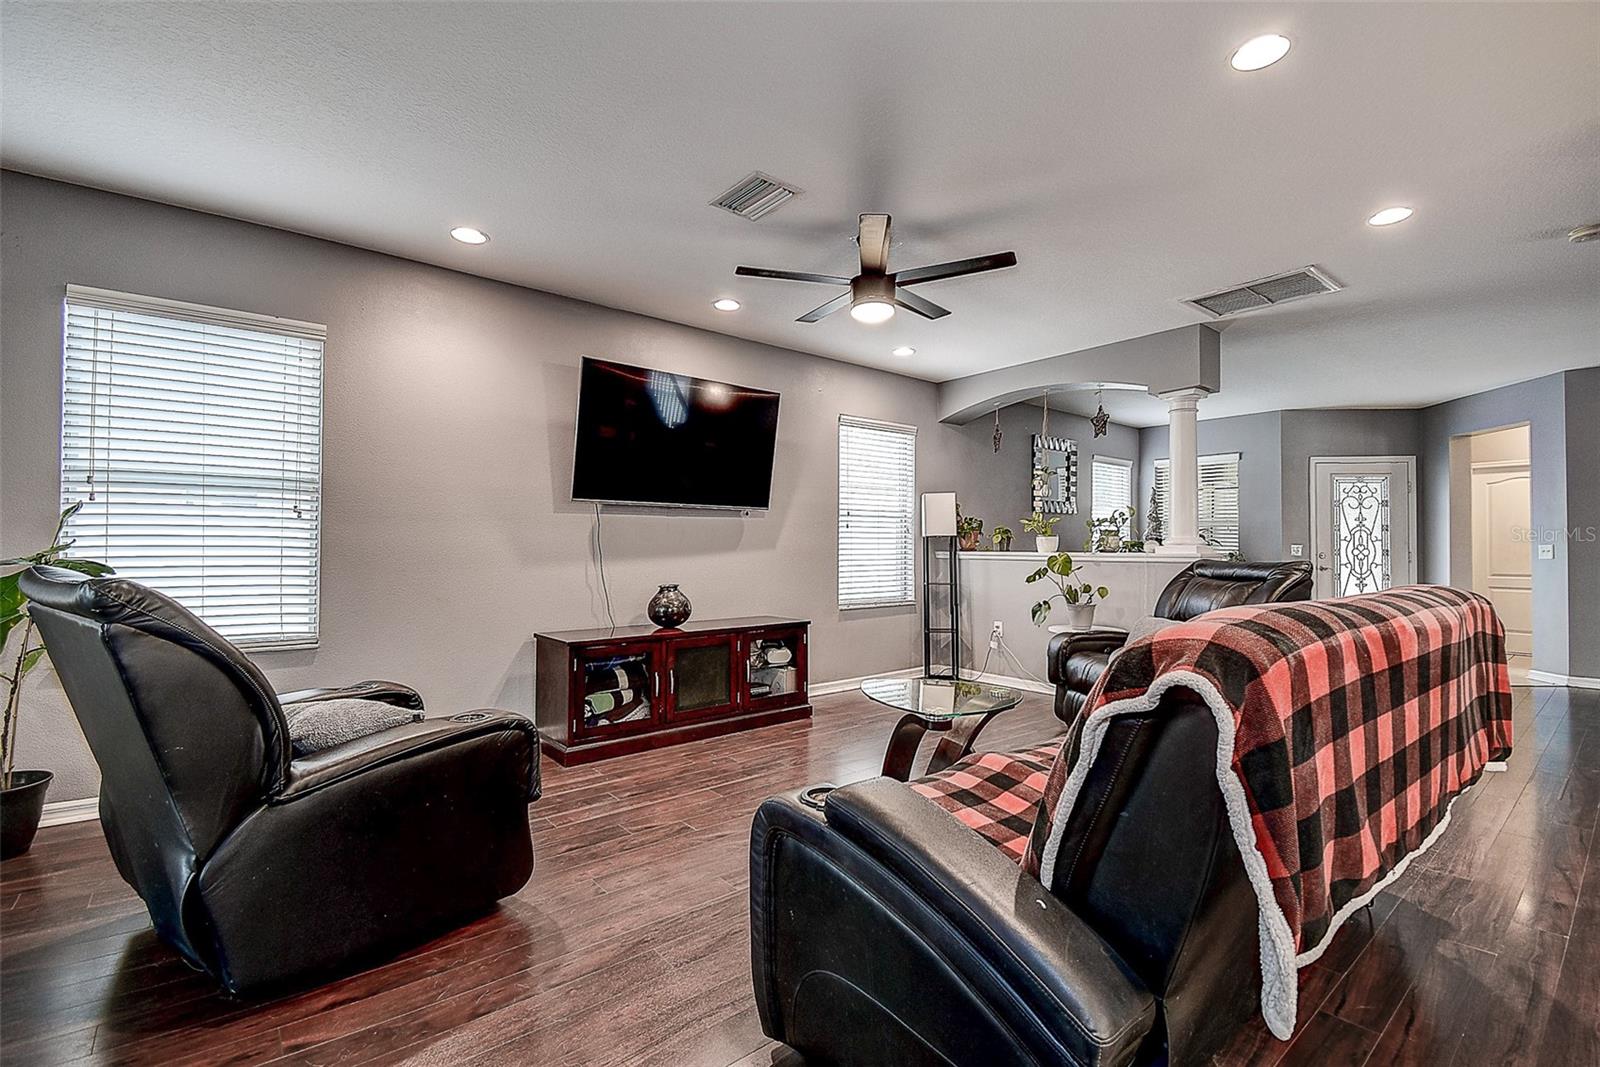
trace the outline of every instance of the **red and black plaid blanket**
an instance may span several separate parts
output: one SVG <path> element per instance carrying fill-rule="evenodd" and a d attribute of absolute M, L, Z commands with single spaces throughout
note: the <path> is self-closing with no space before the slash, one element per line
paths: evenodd
<path fill-rule="evenodd" d="M 1237 844 L 1259 901 L 1264 1018 L 1275 1035 L 1287 1039 L 1295 1025 L 1296 969 L 1317 959 L 1345 918 L 1367 902 L 1444 829 L 1452 799 L 1475 782 L 1488 761 L 1505 758 L 1512 745 L 1511 698 L 1502 625 L 1485 597 L 1439 586 L 1413 586 L 1347 599 L 1221 609 L 1152 634 L 1119 652 L 1088 699 L 1076 765 L 1057 759 L 1042 799 L 1042 830 L 1031 843 L 1024 864 L 1049 886 L 1067 817 L 1111 717 L 1153 710 L 1167 688 L 1190 689 L 1215 713 L 1219 731 L 1218 776 Z"/>
<path fill-rule="evenodd" d="M 1048 775 L 1061 746 L 1054 739 L 1044 745 L 1016 753 L 987 752 L 971 754 L 939 772 L 908 783 L 912 789 L 951 813 L 955 818 L 979 833 L 1014 861 L 1020 863 L 1035 822 Z"/>

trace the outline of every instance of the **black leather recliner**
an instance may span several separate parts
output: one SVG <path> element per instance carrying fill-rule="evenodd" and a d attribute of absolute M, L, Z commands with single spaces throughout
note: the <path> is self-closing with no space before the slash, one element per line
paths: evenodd
<path fill-rule="evenodd" d="M 1212 610 L 1248 604 L 1262 604 L 1310 600 L 1313 587 L 1311 563 L 1303 561 L 1263 563 L 1200 559 L 1173 578 L 1159 595 L 1153 614 L 1159 618 L 1186 621 Z M 1078 718 L 1090 691 L 1104 672 L 1112 654 L 1123 646 L 1128 634 L 1117 630 L 1094 629 L 1054 635 L 1047 649 L 1047 673 L 1056 691 L 1054 710 L 1059 719 L 1070 724 Z"/>
<path fill-rule="evenodd" d="M 540 792 L 539 747 L 534 725 L 523 716 L 488 710 L 391 728 L 302 758 L 293 758 L 281 702 L 358 697 L 421 709 L 416 691 L 385 681 L 276 696 L 260 671 L 236 648 L 172 599 L 130 581 L 38 566 L 20 578 L 30 611 L 101 770 L 101 825 L 119 872 L 144 900 L 158 935 L 234 993 L 348 968 L 488 910 L 527 883 L 533 864 L 527 808 Z"/>
<path fill-rule="evenodd" d="M 763 1032 L 798 1049 L 811 1062 L 909 1067 L 988 1067 L 999 1064 L 1060 1065 L 1201 1064 L 1255 1012 L 1259 995 L 1257 908 L 1215 780 L 1216 727 L 1211 713 L 1191 695 L 1173 688 L 1150 714 L 1123 717 L 1112 725 L 1084 784 L 1060 852 L 1073 857 L 1054 894 L 989 842 L 902 782 L 879 778 L 835 789 L 818 812 L 795 794 L 768 799 L 758 811 L 752 831 L 750 896 L 753 979 Z"/>

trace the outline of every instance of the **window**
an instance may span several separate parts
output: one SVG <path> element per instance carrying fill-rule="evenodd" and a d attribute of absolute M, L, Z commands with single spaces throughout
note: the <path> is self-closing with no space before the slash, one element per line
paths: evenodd
<path fill-rule="evenodd" d="M 1199 496 L 1198 525 L 1200 536 L 1215 548 L 1230 552 L 1239 551 L 1239 512 L 1238 503 L 1239 481 L 1239 453 L 1199 456 Z M 1155 461 L 1155 487 L 1158 511 L 1164 533 L 1171 537 L 1169 500 L 1171 491 L 1170 461 L 1165 459 Z"/>
<path fill-rule="evenodd" d="M 65 305 L 61 491 L 63 504 L 84 502 L 67 529 L 77 554 L 105 560 L 121 574 L 173 596 L 230 640 L 250 648 L 314 647 L 318 637 L 322 367 L 324 326 L 69 285 Z"/>
<path fill-rule="evenodd" d="M 915 603 L 915 428 L 840 415 L 839 434 L 838 596 L 840 608 L 863 608 Z"/>
<path fill-rule="evenodd" d="M 1092 509 L 1091 515 L 1095 519 L 1107 518 L 1115 511 L 1126 511 L 1132 503 L 1132 492 L 1131 461 L 1109 456 L 1093 456 L 1092 461 L 1092 480 L 1091 487 Z M 1123 536 L 1131 538 L 1133 534 L 1129 523 L 1124 523 L 1121 531 Z"/>

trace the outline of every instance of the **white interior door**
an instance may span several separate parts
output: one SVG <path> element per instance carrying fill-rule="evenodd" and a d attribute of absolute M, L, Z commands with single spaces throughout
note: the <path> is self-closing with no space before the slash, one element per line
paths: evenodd
<path fill-rule="evenodd" d="M 1525 534 L 1531 524 L 1531 486 L 1528 466 L 1519 464 L 1474 464 L 1472 472 L 1473 564 L 1473 589 L 1490 598 L 1505 627 L 1508 657 L 1512 670 L 1522 672 L 1531 664 L 1532 644 L 1532 544 Z"/>
<path fill-rule="evenodd" d="M 1316 595 L 1320 598 L 1351 596 L 1416 582 L 1413 530 L 1415 526 L 1414 457 L 1316 457 L 1311 460 L 1312 548 Z"/>

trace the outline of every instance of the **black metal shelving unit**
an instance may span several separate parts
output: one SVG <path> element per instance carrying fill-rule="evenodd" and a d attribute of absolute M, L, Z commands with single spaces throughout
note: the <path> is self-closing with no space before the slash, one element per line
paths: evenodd
<path fill-rule="evenodd" d="M 930 537 L 924 539 L 923 614 L 924 674 L 926 678 L 960 679 L 959 594 L 958 537 Z M 935 639 L 940 636 L 948 637 L 949 663 L 935 663 Z M 934 596 L 937 591 L 947 591 L 948 611 L 935 618 Z M 947 580 L 935 580 L 936 560 L 948 558 Z"/>

